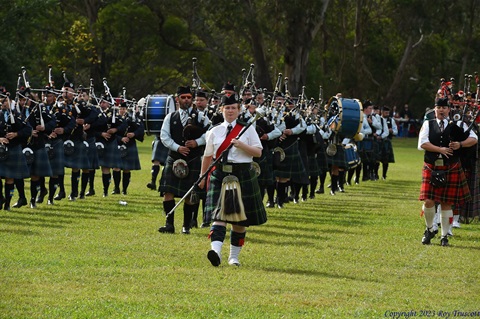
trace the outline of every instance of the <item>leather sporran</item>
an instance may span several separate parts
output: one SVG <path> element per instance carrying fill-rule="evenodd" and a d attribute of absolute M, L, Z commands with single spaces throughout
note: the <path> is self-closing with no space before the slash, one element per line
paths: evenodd
<path fill-rule="evenodd" d="M 284 150 L 280 147 L 275 147 L 273 151 L 274 151 L 273 158 L 273 167 L 276 168 L 280 167 L 281 163 L 282 162 L 283 162 L 285 158 L 285 154 Z"/>
<path fill-rule="evenodd" d="M 437 188 L 445 187 L 447 183 L 446 175 L 446 171 L 438 170 L 432 170 L 431 174 L 430 183 L 433 186 Z"/>

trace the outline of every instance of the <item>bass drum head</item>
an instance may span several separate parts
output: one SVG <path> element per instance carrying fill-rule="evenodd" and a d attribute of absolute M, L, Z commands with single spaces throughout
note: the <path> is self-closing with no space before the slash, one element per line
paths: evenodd
<path fill-rule="evenodd" d="M 328 124 L 332 131 L 344 138 L 352 138 L 361 130 L 363 119 L 363 107 L 361 103 L 358 99 L 354 99 L 338 98 L 335 96 L 328 101 Z"/>
<path fill-rule="evenodd" d="M 160 133 L 163 121 L 167 114 L 175 112 L 175 100 L 173 95 L 162 94 L 160 95 L 149 95 L 145 98 L 144 115 L 144 119 L 145 131 L 147 135 L 158 134 Z"/>

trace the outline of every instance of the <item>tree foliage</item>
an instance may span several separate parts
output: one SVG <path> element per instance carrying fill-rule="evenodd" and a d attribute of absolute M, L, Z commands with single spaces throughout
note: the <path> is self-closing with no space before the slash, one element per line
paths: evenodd
<path fill-rule="evenodd" d="M 480 26 L 475 22 L 478 15 L 480 0 L 439 1 L 429 0 L 358 0 L 352 1 L 330 0 L 294 0 L 290 1 L 242 0 L 225 1 L 197 0 L 2 0 L 0 15 L 3 31 L 0 41 L 0 84 L 14 92 L 18 73 L 26 65 L 33 86 L 42 86 L 47 82 L 47 67 L 52 64 L 56 83 L 62 83 L 62 70 L 77 84 L 87 85 L 92 77 L 97 91 L 102 90 L 102 79 L 106 77 L 114 94 L 126 86 L 128 94 L 137 97 L 155 93 L 172 93 L 178 85 L 192 83 L 192 57 L 198 58 L 198 73 L 205 88 L 219 90 L 224 82 L 230 81 L 242 86 L 242 70 L 254 63 L 256 85 L 272 91 L 279 72 L 289 78 L 289 90 L 296 96 L 304 85 L 308 96 L 317 97 L 319 86 L 323 87 L 326 97 L 341 91 L 347 97 L 372 100 L 377 104 L 399 105 L 409 102 L 418 115 L 432 103 L 440 78 L 456 78 L 457 87 L 464 90 L 464 74 L 474 74 L 480 63 L 476 54 L 480 45 Z"/>

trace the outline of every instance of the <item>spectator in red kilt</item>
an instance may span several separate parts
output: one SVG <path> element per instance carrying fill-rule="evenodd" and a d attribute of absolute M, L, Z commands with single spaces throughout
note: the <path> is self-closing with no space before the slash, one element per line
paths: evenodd
<path fill-rule="evenodd" d="M 451 135 L 453 123 L 449 123 L 447 119 L 450 111 L 450 106 L 447 98 L 437 98 L 435 105 L 435 119 L 424 122 L 420 131 L 418 145 L 418 150 L 425 150 L 424 163 L 422 177 L 422 182 L 419 199 L 424 201 L 423 209 L 426 227 L 422 241 L 423 244 L 430 244 L 432 239 L 435 235 L 433 229 L 433 225 L 435 213 L 435 202 L 441 203 L 441 228 L 442 234 L 440 242 L 442 246 L 448 246 L 448 241 L 447 234 L 453 219 L 452 205 L 458 205 L 470 200 L 470 194 L 465 175 L 460 161 L 459 150 L 463 147 L 470 147 L 476 144 L 478 138 L 474 132 L 470 131 L 467 138 L 462 141 L 456 141 L 452 140 Z M 467 131 L 467 127 L 464 123 L 463 131 Z"/>

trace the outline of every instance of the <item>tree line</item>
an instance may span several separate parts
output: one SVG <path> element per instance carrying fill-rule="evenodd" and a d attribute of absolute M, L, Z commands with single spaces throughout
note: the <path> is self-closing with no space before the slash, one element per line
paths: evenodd
<path fill-rule="evenodd" d="M 2 0 L 0 14 L 2 33 L 0 40 L 0 84 L 14 93 L 22 65 L 26 67 L 33 87 L 47 84 L 48 65 L 52 65 L 57 88 L 63 83 L 62 70 L 77 85 L 88 86 L 92 77 L 97 92 L 102 90 L 102 79 L 106 77 L 113 94 L 126 87 L 128 95 L 136 98 L 157 93 L 173 93 L 178 85 L 192 83 L 192 58 L 197 57 L 197 70 L 204 87 L 219 91 L 224 82 L 229 81 L 241 86 L 242 70 L 254 63 L 255 85 L 272 91 L 279 73 L 288 78 L 289 90 L 294 96 L 299 94 L 304 86 L 307 96 L 317 98 L 322 85 L 325 99 L 341 91 L 345 97 L 369 99 L 380 106 L 409 104 L 418 117 L 426 107 L 431 106 L 441 78 L 455 79 L 457 89 L 464 89 L 464 74 L 473 74 L 480 67 L 476 53 L 480 48 L 480 26 L 477 22 L 480 0 L 439 1 L 435 0 L 235 0 L 228 1 L 204 0 Z M 471 91 L 477 90 L 472 84 Z"/>

